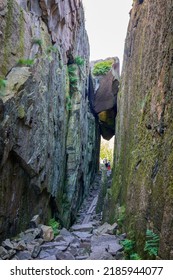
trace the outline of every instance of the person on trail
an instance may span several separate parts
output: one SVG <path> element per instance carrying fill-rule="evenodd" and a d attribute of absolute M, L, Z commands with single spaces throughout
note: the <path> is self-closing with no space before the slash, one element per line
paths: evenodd
<path fill-rule="evenodd" d="M 109 177 L 111 174 L 111 170 L 110 161 L 108 161 L 107 164 L 107 176 Z"/>

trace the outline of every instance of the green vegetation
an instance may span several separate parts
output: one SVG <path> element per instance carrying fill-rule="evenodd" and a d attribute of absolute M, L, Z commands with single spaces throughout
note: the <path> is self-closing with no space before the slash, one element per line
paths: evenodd
<path fill-rule="evenodd" d="M 146 241 L 144 251 L 146 251 L 149 255 L 150 256 L 156 256 L 158 255 L 159 241 L 159 236 L 151 230 L 147 230 L 146 233 Z"/>
<path fill-rule="evenodd" d="M 34 43 L 32 44 L 36 44 L 40 46 L 42 45 L 42 40 L 39 38 L 34 38 L 32 42 Z"/>
<path fill-rule="evenodd" d="M 0 96 L 4 96 L 6 86 L 7 82 L 7 81 L 0 77 Z"/>
<path fill-rule="evenodd" d="M 25 117 L 25 113 L 24 106 L 22 105 L 18 107 L 18 118 L 23 119 Z"/>
<path fill-rule="evenodd" d="M 77 91 L 78 91 L 78 77 L 76 71 L 77 73 L 77 69 L 76 65 L 68 65 L 69 82 L 70 86 L 70 94 L 72 94 Z"/>
<path fill-rule="evenodd" d="M 32 66 L 34 63 L 34 59 L 22 59 L 24 58 L 20 59 L 19 60 L 17 63 L 19 66 Z"/>
<path fill-rule="evenodd" d="M 48 46 L 46 50 L 46 53 L 49 54 L 52 52 L 57 53 L 58 52 L 58 48 L 55 46 Z"/>
<path fill-rule="evenodd" d="M 66 99 L 66 108 L 68 111 L 72 109 L 71 97 L 69 96 L 67 96 Z"/>
<path fill-rule="evenodd" d="M 102 140 L 101 144 L 100 153 L 100 157 L 103 161 L 104 158 L 107 158 L 110 162 L 112 166 L 113 163 L 113 149 L 110 148 L 109 143 L 110 142 L 103 142 Z"/>
<path fill-rule="evenodd" d="M 105 60 L 107 61 L 102 61 L 97 63 L 94 65 L 93 74 L 95 76 L 103 75 L 107 74 L 107 72 L 111 69 L 113 62 L 113 60 Z"/>
<path fill-rule="evenodd" d="M 79 66 L 80 66 L 84 65 L 85 60 L 79 56 L 75 57 L 74 63 Z"/>
<path fill-rule="evenodd" d="M 126 239 L 122 241 L 119 243 L 123 246 L 125 255 L 125 259 L 130 260 L 141 260 L 140 256 L 136 253 L 134 252 L 135 242 L 129 239 Z"/>
<path fill-rule="evenodd" d="M 117 222 L 119 227 L 119 229 L 121 229 L 124 223 L 125 219 L 125 213 L 126 209 L 125 206 L 123 206 L 119 207 Z"/>
<path fill-rule="evenodd" d="M 56 236 L 60 233 L 59 232 L 60 224 L 53 218 L 49 220 L 48 225 L 52 227 L 55 237 Z"/>

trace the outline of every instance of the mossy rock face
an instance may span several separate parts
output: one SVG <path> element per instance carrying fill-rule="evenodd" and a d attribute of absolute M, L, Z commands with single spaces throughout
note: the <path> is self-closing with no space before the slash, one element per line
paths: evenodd
<path fill-rule="evenodd" d="M 118 112 L 116 126 L 116 135 L 115 167 L 112 191 L 112 204 L 126 205 L 126 217 L 125 224 L 126 232 L 134 233 L 137 253 L 141 256 L 145 256 L 144 248 L 147 228 L 151 229 L 161 235 L 158 256 L 166 260 L 170 258 L 172 242 L 170 237 L 173 233 L 173 219 L 172 194 L 173 178 L 172 174 L 173 162 L 173 132 L 173 116 L 172 111 L 173 103 L 170 90 L 170 87 L 173 91 L 171 79 L 173 63 L 170 60 L 170 49 L 172 45 L 172 36 L 170 29 L 173 22 L 173 15 L 168 12 L 170 8 L 169 3 L 163 6 L 163 2 L 159 0 L 151 6 L 149 4 L 143 5 L 134 5 L 132 10 L 130 23 L 126 41 L 125 50 L 124 64 L 122 76 L 122 83 L 118 100 Z M 160 17 L 156 12 L 162 9 L 164 21 L 160 23 Z M 155 32 L 151 33 L 147 27 L 148 22 L 154 28 Z M 162 36 L 166 32 L 167 36 L 164 42 Z M 152 15 L 149 20 L 147 19 L 148 11 Z M 165 55 L 163 46 L 167 46 Z M 132 26 L 136 26 L 136 30 L 132 30 Z M 170 15 L 169 21 L 166 13 Z M 137 14 L 139 21 L 135 18 Z"/>

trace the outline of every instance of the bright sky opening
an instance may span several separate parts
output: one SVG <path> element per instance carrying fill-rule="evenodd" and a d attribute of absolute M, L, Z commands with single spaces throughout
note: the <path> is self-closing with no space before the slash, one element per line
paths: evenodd
<path fill-rule="evenodd" d="M 131 9 L 133 0 L 82 0 L 84 5 L 86 24 L 86 29 L 89 37 L 90 47 L 90 60 L 104 59 L 108 57 L 112 57 L 117 56 L 119 57 L 121 66 L 122 66 L 125 38 L 126 36 L 129 19 L 130 18 L 129 13 Z"/>

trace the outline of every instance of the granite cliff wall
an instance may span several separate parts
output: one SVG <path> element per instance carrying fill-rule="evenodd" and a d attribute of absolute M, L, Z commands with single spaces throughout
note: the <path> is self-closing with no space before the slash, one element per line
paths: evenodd
<path fill-rule="evenodd" d="M 158 256 L 163 259 L 173 259 L 173 252 L 172 248 L 173 240 L 173 131 L 173 58 L 173 0 L 167 0 L 149 1 L 150 0 L 139 1 L 135 0 L 131 12 L 131 16 L 126 39 L 121 87 L 118 99 L 118 107 L 115 152 L 115 168 L 113 185 L 110 194 L 112 193 L 110 212 L 112 222 L 118 215 L 118 211 L 125 206 L 125 229 L 129 237 L 136 241 L 136 248 L 137 252 L 145 257 L 144 247 L 146 238 L 146 230 L 148 229 L 152 231 L 160 237 Z"/>
<path fill-rule="evenodd" d="M 62 0 L 58 1 L 52 0 L 29 1 L 21 0 L 0 0 L 0 125 L 0 237 L 4 238 L 14 234 L 26 226 L 31 217 L 35 214 L 39 214 L 44 222 L 53 214 L 67 227 L 74 220 L 78 208 L 92 181 L 97 168 L 99 145 L 99 134 L 97 125 L 94 117 L 91 113 L 88 98 L 89 54 L 89 46 L 84 24 L 84 14 L 81 0 Z"/>

